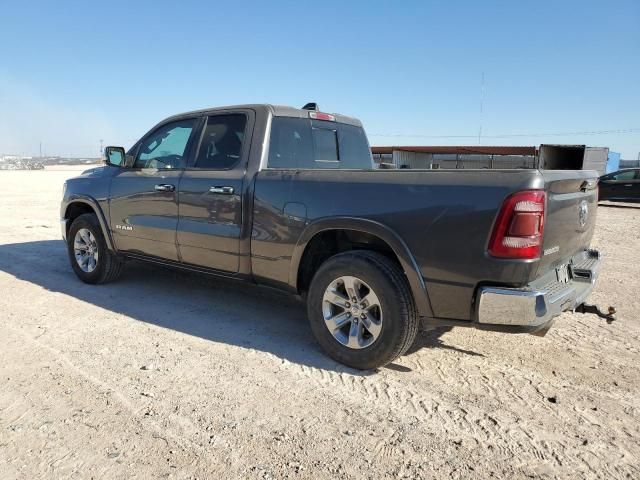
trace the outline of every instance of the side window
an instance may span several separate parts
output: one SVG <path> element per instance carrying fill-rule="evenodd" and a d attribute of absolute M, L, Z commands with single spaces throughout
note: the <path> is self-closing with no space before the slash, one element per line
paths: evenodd
<path fill-rule="evenodd" d="M 310 121 L 305 119 L 282 117 L 275 117 L 272 121 L 269 149 L 269 153 L 268 166 L 272 168 L 312 168 L 313 162 L 313 148 L 311 136 L 311 128 Z"/>
<path fill-rule="evenodd" d="M 207 169 L 229 169 L 235 166 L 239 161 L 241 156 L 247 120 L 246 116 L 242 114 L 230 114 L 226 115 L 218 115 L 209 117 L 203 133 L 202 139 L 194 168 Z"/>
<path fill-rule="evenodd" d="M 636 170 L 631 170 L 627 171 L 624 171 L 619 173 L 612 176 L 612 179 L 618 181 L 625 181 L 632 180 L 636 178 Z"/>
<path fill-rule="evenodd" d="M 195 125 L 196 119 L 188 119 L 167 124 L 155 131 L 142 141 L 138 150 L 138 154 L 134 164 L 134 168 L 180 169 L 185 167 L 186 161 L 185 155 L 188 142 Z"/>

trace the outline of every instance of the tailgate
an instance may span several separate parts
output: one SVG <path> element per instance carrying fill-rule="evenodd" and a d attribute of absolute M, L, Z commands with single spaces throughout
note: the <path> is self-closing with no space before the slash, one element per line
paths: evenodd
<path fill-rule="evenodd" d="M 570 258 L 578 252 L 588 248 L 595 228 L 597 201 L 597 185 L 598 173 L 594 171 L 543 170 L 541 172 L 544 178 L 547 201 L 543 240 L 543 252 L 538 266 L 537 277 L 553 268 L 568 262 Z"/>

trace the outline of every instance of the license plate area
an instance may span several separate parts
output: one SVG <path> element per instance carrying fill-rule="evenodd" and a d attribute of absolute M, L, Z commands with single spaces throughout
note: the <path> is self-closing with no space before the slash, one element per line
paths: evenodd
<path fill-rule="evenodd" d="M 556 268 L 556 275 L 558 283 L 569 283 L 573 277 L 570 264 L 565 264 Z"/>

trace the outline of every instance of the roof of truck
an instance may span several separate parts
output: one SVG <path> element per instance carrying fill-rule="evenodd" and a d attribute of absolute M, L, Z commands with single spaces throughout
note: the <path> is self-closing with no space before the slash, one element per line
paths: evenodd
<path fill-rule="evenodd" d="M 196 114 L 200 115 L 230 110 L 244 109 L 261 110 L 268 110 L 272 115 L 281 117 L 310 118 L 309 113 L 314 110 L 307 110 L 288 106 L 267 104 L 245 104 L 243 105 L 221 106 L 190 111 L 174 115 L 164 120 L 164 122 L 170 119 L 179 118 Z M 349 124 L 361 127 L 362 123 L 356 118 L 336 113 L 329 113 L 334 117 L 337 122 Z"/>

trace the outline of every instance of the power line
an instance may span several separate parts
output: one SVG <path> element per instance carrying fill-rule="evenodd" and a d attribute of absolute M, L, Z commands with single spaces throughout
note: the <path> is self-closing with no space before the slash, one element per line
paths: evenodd
<path fill-rule="evenodd" d="M 483 138 L 506 138 L 529 137 L 563 136 L 582 135 L 595 135 L 618 134 L 627 134 L 640 132 L 640 128 L 631 128 L 629 129 L 607 130 L 590 131 L 543 133 L 520 133 L 514 134 L 482 135 Z M 376 137 L 432 138 L 478 138 L 478 135 L 435 135 L 413 134 L 392 134 L 370 133 L 369 136 Z"/>

